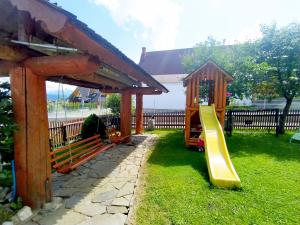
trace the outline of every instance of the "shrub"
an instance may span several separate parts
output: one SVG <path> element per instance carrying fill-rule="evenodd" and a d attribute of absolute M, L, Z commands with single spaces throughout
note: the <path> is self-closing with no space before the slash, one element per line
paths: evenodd
<path fill-rule="evenodd" d="M 121 114 L 120 113 L 120 104 L 121 98 L 120 94 L 111 94 L 106 97 L 106 102 L 105 106 L 106 108 L 110 108 L 112 113 L 112 114 L 117 115 Z"/>
<path fill-rule="evenodd" d="M 10 95 L 10 85 L 6 82 L 2 82 L 4 83 L 0 83 L 0 153 L 2 157 L 2 161 L 8 162 L 13 159 L 13 134 L 16 129 L 16 125 L 14 122 L 12 108 L 12 103 Z"/>
<path fill-rule="evenodd" d="M 106 97 L 106 101 L 105 106 L 106 108 L 110 108 L 113 115 L 120 115 L 121 96 L 120 94 L 111 94 Z M 131 101 L 131 113 L 133 114 L 135 113 L 135 109 L 132 98 Z"/>
<path fill-rule="evenodd" d="M 95 114 L 91 114 L 90 116 L 86 118 L 82 126 L 81 134 L 83 139 L 91 137 L 95 135 L 96 134 L 100 134 L 101 139 L 106 138 L 106 127 L 102 120 L 96 115 Z"/>

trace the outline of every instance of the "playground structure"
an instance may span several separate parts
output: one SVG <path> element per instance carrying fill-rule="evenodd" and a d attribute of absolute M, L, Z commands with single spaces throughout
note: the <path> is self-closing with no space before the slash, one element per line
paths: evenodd
<path fill-rule="evenodd" d="M 97 89 L 104 93 L 121 93 L 120 134 L 126 138 L 126 142 L 130 141 L 131 131 L 131 96 L 136 94 L 136 133 L 140 134 L 143 130 L 143 95 L 157 95 L 168 90 L 106 40 L 92 30 L 85 24 L 78 20 L 76 16 L 53 4 L 48 1 L 32 0 L 1 0 L 0 5 L 0 76 L 10 77 L 14 116 L 18 129 L 14 136 L 14 146 L 17 195 L 21 197 L 24 204 L 36 209 L 41 207 L 47 202 L 51 201 L 52 193 L 51 156 L 54 164 L 55 160 L 50 154 L 46 91 L 46 81 L 52 81 L 89 88 Z M 101 143 L 99 139 L 95 138 L 94 142 L 102 149 L 90 148 L 84 160 L 91 158 L 97 153 L 107 148 Z M 79 154 L 72 156 L 76 158 L 76 163 L 80 164 L 83 160 Z M 65 168 L 72 169 L 75 164 Z M 67 146 L 75 148 L 79 146 Z"/>
<path fill-rule="evenodd" d="M 227 86 L 228 82 L 232 81 L 233 77 L 211 60 L 209 60 L 189 75 L 184 80 L 184 84 L 186 87 L 186 96 L 185 141 L 187 146 L 198 146 L 200 136 L 201 138 L 200 144 L 204 140 L 205 151 L 208 169 L 211 182 L 216 186 L 224 188 L 236 187 L 240 187 L 240 180 L 234 168 L 229 156 L 223 132 L 225 118 L 226 102 Z"/>

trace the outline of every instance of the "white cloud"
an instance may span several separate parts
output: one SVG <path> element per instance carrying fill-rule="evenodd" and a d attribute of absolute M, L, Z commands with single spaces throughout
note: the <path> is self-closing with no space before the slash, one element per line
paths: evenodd
<path fill-rule="evenodd" d="M 47 93 L 58 93 L 59 85 L 59 83 L 47 81 L 46 84 Z M 76 86 L 64 84 L 61 84 L 60 89 L 60 95 L 62 95 L 62 90 L 61 92 L 62 88 L 61 90 L 62 86 L 65 93 L 66 94 L 75 90 Z"/>
<path fill-rule="evenodd" d="M 221 9 L 224 5 L 225 2 L 222 0 L 211 0 L 208 2 L 211 7 L 217 9 Z"/>
<path fill-rule="evenodd" d="M 262 37 L 262 35 L 260 31 L 260 26 L 261 25 L 257 24 L 251 27 L 246 28 L 241 31 L 237 37 L 237 40 L 240 42 L 244 42 L 257 39 Z"/>
<path fill-rule="evenodd" d="M 115 22 L 120 26 L 132 30 L 136 28 L 136 24 L 142 25 L 143 29 L 138 36 L 140 38 L 149 40 L 155 49 L 163 49 L 174 48 L 179 25 L 182 8 L 179 4 L 171 0 L 99 0 L 89 0 L 89 1 L 107 8 Z"/>
<path fill-rule="evenodd" d="M 234 39 L 230 39 L 226 40 L 226 44 L 231 44 L 244 43 L 248 41 L 251 41 L 256 40 L 262 37 L 262 34 L 260 30 L 260 23 L 257 22 L 255 25 L 243 28 L 240 32 L 238 32 Z"/>

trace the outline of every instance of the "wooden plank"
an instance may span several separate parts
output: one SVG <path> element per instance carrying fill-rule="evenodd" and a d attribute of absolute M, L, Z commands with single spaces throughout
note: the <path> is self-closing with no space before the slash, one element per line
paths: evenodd
<path fill-rule="evenodd" d="M 85 157 L 80 159 L 73 163 L 69 166 L 66 166 L 66 167 L 59 170 L 59 172 L 63 173 L 67 173 L 88 161 L 95 157 L 99 154 L 110 149 L 111 148 L 115 146 L 115 144 L 108 144 L 110 145 L 103 146 L 103 147 L 96 150 L 86 155 L 85 156 Z"/>
<path fill-rule="evenodd" d="M 12 83 L 12 95 L 14 107 L 14 112 L 19 128 L 15 136 L 15 153 L 17 181 L 17 194 L 22 197 L 25 204 L 35 208 L 39 208 L 46 202 L 48 197 L 51 196 L 51 181 L 49 153 L 50 151 L 49 147 L 47 114 L 46 101 L 46 91 L 45 80 L 31 72 L 31 70 L 24 68 L 15 68 L 10 72 Z"/>
<path fill-rule="evenodd" d="M 199 107 L 199 103 L 200 89 L 200 75 L 201 74 L 197 73 L 196 78 L 196 85 L 195 83 L 196 87 L 196 107 Z"/>
<path fill-rule="evenodd" d="M 14 68 L 15 67 L 17 67 L 17 64 L 13 62 L 2 60 L 0 60 L 0 77 L 4 77 L 9 76 L 9 74 L 10 70 Z"/>
<path fill-rule="evenodd" d="M 126 90 L 125 89 L 122 93 L 121 98 L 121 108 L 120 112 L 121 126 L 121 135 L 124 136 L 131 136 L 131 95 L 130 91 Z M 126 140 L 124 141 L 129 142 L 130 141 L 130 137 Z"/>
<path fill-rule="evenodd" d="M 84 157 L 84 155 L 95 150 L 96 149 L 101 147 L 102 145 L 102 143 L 98 143 L 95 145 L 89 146 L 87 149 L 87 146 L 85 150 L 85 148 L 81 148 L 84 150 L 76 152 L 75 154 L 71 154 L 71 151 L 70 151 L 69 155 L 69 157 L 61 161 L 54 164 L 53 167 L 54 169 L 58 169 L 62 167 L 67 164 L 67 165 L 69 164 L 71 165 L 73 161 L 76 162 L 78 157 Z"/>
<path fill-rule="evenodd" d="M 52 173 L 50 163 L 50 152 L 49 145 L 50 147 L 49 140 L 49 133 L 47 103 L 46 84 L 45 79 L 41 79 L 39 78 L 37 79 L 38 85 L 41 91 L 37 94 L 39 95 L 37 105 L 41 107 L 36 107 L 36 110 L 39 110 L 39 127 L 43 128 L 38 130 L 41 132 L 39 132 L 40 150 L 41 153 L 40 158 L 42 160 L 44 160 L 42 165 L 41 163 L 41 171 L 42 171 L 47 175 L 41 174 L 41 189 L 42 191 L 45 187 L 45 192 L 41 191 L 41 202 L 48 202 L 52 201 Z"/>
<path fill-rule="evenodd" d="M 52 163 L 64 158 L 70 155 L 75 155 L 80 151 L 90 147 L 91 146 L 96 146 L 98 143 L 100 147 L 102 144 L 103 143 L 99 142 L 99 139 L 95 139 L 83 144 L 79 144 L 75 146 L 71 147 L 65 146 L 69 148 L 67 148 L 63 147 L 56 150 L 54 155 L 53 155 L 51 160 L 49 161 Z M 65 150 L 60 150 L 63 149 Z M 78 143 L 77 141 L 76 143 Z"/>
<path fill-rule="evenodd" d="M 26 113 L 26 97 L 25 99 L 26 93 L 26 84 L 25 77 L 26 79 L 25 73 L 22 68 L 17 68 L 10 71 L 11 91 L 13 103 L 14 119 L 18 126 L 18 130 L 14 134 L 14 151 L 15 166 L 17 181 L 17 195 L 22 197 L 26 205 L 30 200 L 28 194 L 27 177 L 28 179 L 27 168 L 27 137 L 26 120 L 27 122 Z"/>
<path fill-rule="evenodd" d="M 192 106 L 195 107 L 196 107 L 195 104 L 195 100 L 194 102 L 195 96 L 195 77 L 193 76 L 191 80 L 192 80 L 191 94 L 191 98 Z"/>
<path fill-rule="evenodd" d="M 51 156 L 60 152 L 66 150 L 70 148 L 72 148 L 81 144 L 83 144 L 87 142 L 89 142 L 95 139 L 96 140 L 98 138 L 100 138 L 100 135 L 96 134 L 98 135 L 95 135 L 91 137 L 84 139 L 75 143 L 70 144 L 66 146 L 53 151 L 50 154 Z"/>
<path fill-rule="evenodd" d="M 81 55 L 69 55 L 65 56 L 61 55 L 59 56 L 53 56 L 33 57 L 28 59 L 24 62 L 24 66 L 29 68 L 36 74 L 44 76 L 72 75 L 86 75 L 94 73 L 100 66 L 100 62 L 94 57 L 87 56 Z M 84 77 L 81 78 L 84 79 Z"/>
<path fill-rule="evenodd" d="M 136 134 L 142 134 L 143 132 L 143 95 L 141 94 L 137 94 L 136 97 Z"/>
<path fill-rule="evenodd" d="M 23 48 L 17 46 L 7 45 L 0 44 L 0 59 L 1 59 L 14 62 L 19 62 L 24 60 L 30 57 L 30 51 L 27 50 Z"/>
<path fill-rule="evenodd" d="M 162 94 L 162 91 L 152 87 L 133 87 L 135 88 L 130 88 L 126 89 L 133 95 L 135 94 L 150 95 L 158 95 Z"/>

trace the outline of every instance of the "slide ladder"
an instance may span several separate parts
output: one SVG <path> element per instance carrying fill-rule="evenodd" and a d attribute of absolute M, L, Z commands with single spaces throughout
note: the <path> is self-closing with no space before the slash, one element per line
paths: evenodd
<path fill-rule="evenodd" d="M 218 187 L 223 188 L 231 188 L 240 187 L 241 183 L 239 177 L 236 172 L 230 158 L 227 148 L 222 127 L 221 126 L 217 117 L 214 104 L 210 106 L 200 106 L 199 110 L 202 129 L 205 145 L 205 152 L 209 174 L 212 184 Z"/>

